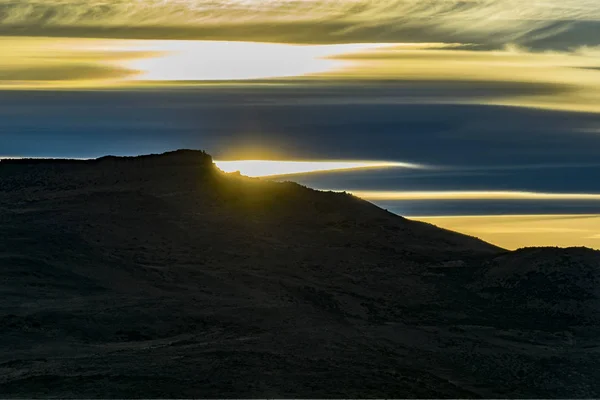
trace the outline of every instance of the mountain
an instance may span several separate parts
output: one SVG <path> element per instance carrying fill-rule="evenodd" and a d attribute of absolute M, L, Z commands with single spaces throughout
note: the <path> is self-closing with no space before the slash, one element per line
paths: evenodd
<path fill-rule="evenodd" d="M 316 191 L 291 182 L 279 183 L 220 172 L 205 152 L 187 150 L 140 157 L 105 157 L 95 160 L 2 160 L 0 166 L 0 393 L 8 397 L 166 398 L 339 397 L 590 397 L 600 396 L 598 345 L 600 252 L 584 249 L 525 249 L 511 253 L 474 238 L 396 216 L 349 194 Z"/>

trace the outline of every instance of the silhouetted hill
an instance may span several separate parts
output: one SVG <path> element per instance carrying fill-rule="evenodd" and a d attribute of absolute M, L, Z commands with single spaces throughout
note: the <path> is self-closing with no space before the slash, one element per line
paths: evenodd
<path fill-rule="evenodd" d="M 574 324 L 579 325 L 597 324 L 600 320 L 600 252 L 585 248 L 531 248 L 520 250 L 497 257 L 484 264 L 472 286 L 484 298 L 501 307 L 511 308 L 516 312 L 539 315 L 537 321 L 528 321 L 541 326 L 561 327 L 565 329 Z"/>
<path fill-rule="evenodd" d="M 399 217 L 349 194 L 316 191 L 293 183 L 278 183 L 220 172 L 205 152 L 179 151 L 166 154 L 125 158 L 108 156 L 95 160 L 3 160 L 0 164 L 0 289 L 2 296 L 0 303 L 0 393 L 8 397 L 379 397 L 592 397 L 600 394 L 597 357 L 599 252 L 583 249 L 526 249 L 511 253 L 470 237 Z"/>

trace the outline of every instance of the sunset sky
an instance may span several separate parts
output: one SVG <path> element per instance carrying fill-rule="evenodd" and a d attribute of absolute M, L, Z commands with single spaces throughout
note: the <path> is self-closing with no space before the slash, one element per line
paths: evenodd
<path fill-rule="evenodd" d="M 0 0 L 0 157 L 94 157 L 109 154 L 129 155 L 187 147 L 204 149 L 215 156 L 221 168 L 257 176 L 291 174 L 285 177 L 315 188 L 350 191 L 392 211 L 477 236 L 502 246 L 548 245 L 600 247 L 600 39 L 600 2 L 596 0 L 270 0 Z"/>

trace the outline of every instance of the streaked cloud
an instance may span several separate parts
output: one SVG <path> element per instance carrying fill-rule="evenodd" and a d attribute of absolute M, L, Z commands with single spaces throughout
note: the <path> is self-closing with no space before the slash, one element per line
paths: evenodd
<path fill-rule="evenodd" d="M 174 39 L 231 40 L 307 43 L 406 42 L 461 42 L 497 47 L 509 43 L 552 48 L 552 42 L 561 48 L 600 44 L 600 37 L 592 35 L 600 20 L 600 6 L 596 0 L 548 0 L 544 1 L 496 0 L 236 0 L 0 0 L 0 33 L 8 35 Z"/>
<path fill-rule="evenodd" d="M 0 88 L 54 88 L 78 86 L 85 87 L 110 87 L 160 82 L 175 85 L 196 82 L 298 77 L 322 74 L 330 70 L 342 69 L 352 61 L 333 58 L 337 55 L 388 46 L 377 44 L 302 45 L 244 42 L 127 40 L 111 39 L 37 38 L 33 37 L 18 38 L 0 37 L 0 51 L 4 56 L 0 61 Z"/>
<path fill-rule="evenodd" d="M 600 193 L 545 193 L 531 192 L 509 191 L 371 191 L 347 190 L 351 193 L 359 197 L 369 200 L 472 200 L 600 200 Z"/>
<path fill-rule="evenodd" d="M 141 49 L 127 49 L 127 41 L 110 41 L 86 39 L 19 38 L 0 37 L 0 51 L 3 56 L 0 60 L 0 88 L 80 87 L 102 86 L 113 85 L 117 82 L 131 78 L 140 72 L 126 67 L 123 63 L 138 58 L 157 56 L 157 53 Z"/>
<path fill-rule="evenodd" d="M 436 49 L 404 49 L 400 47 L 388 47 L 340 55 L 335 58 L 355 61 L 348 68 L 329 72 L 329 77 L 341 79 L 420 81 L 458 81 L 527 82 L 551 85 L 556 83 L 569 90 L 558 96 L 550 96 L 535 94 L 520 97 L 489 99 L 488 103 L 493 104 L 595 112 L 600 111 L 600 66 L 600 52 L 596 49 L 583 48 L 574 53 L 554 52 L 535 53 L 516 47 L 508 47 L 501 51 L 483 51 Z"/>
<path fill-rule="evenodd" d="M 379 44 L 369 43 L 330 45 L 295 45 L 272 43 L 197 41 L 157 41 L 90 39 L 16 38 L 0 37 L 0 50 L 4 56 L 0 61 L 0 88 L 116 87 L 123 86 L 190 85 L 204 82 L 287 78 L 283 84 L 319 84 L 323 85 L 393 81 L 422 85 L 417 93 L 421 101 L 432 103 L 479 103 L 593 112 L 600 112 L 600 50 L 584 48 L 572 53 L 549 52 L 533 53 L 514 47 L 496 51 L 475 51 L 456 48 L 456 44 L 432 43 Z M 366 99 L 360 94 L 345 101 L 362 103 L 367 101 L 402 103 L 399 96 Z M 455 82 L 447 91 L 430 89 L 431 85 L 446 85 Z M 465 87 L 473 90 L 465 96 Z"/>
<path fill-rule="evenodd" d="M 562 247 L 581 246 L 586 246 L 591 248 L 600 249 L 600 237 L 597 233 L 600 229 L 600 215 L 531 215 L 473 216 L 433 217 L 415 217 L 414 219 L 434 224 L 438 226 L 481 238 L 495 244 L 508 249 L 514 249 L 533 246 L 558 246 Z"/>
<path fill-rule="evenodd" d="M 296 174 L 302 174 L 314 172 L 329 172 L 360 169 L 406 168 L 415 169 L 427 168 L 421 165 L 409 163 L 377 161 L 285 161 L 263 160 L 241 160 L 239 161 L 215 161 L 216 166 L 225 172 L 239 172 L 244 175 L 252 177 L 257 177 L 278 176 Z"/>

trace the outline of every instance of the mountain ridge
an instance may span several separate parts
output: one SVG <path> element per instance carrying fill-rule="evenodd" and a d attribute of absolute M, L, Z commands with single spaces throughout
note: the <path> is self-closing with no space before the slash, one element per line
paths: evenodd
<path fill-rule="evenodd" d="M 599 395 L 597 335 L 600 330 L 600 252 L 587 249 L 527 249 L 510 252 L 473 238 L 403 218 L 348 194 L 318 191 L 290 182 L 282 183 L 221 172 L 205 152 L 186 151 L 131 158 L 108 157 L 76 162 L 7 160 L 0 162 L 0 294 L 0 392 L 11 397 L 129 397 L 134 398 L 197 397 L 595 397 Z"/>

